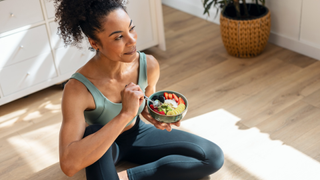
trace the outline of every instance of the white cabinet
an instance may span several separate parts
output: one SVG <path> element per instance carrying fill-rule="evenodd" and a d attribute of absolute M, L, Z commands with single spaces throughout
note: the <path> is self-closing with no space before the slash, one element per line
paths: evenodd
<path fill-rule="evenodd" d="M 27 30 L 25 30 L 0 38 L 0 48 L 2 52 L 0 55 L 0 68 L 13 64 L 17 63 L 23 60 L 31 58 L 44 53 L 47 54 L 51 53 L 51 51 L 49 43 L 45 25 L 41 25 Z"/>
<path fill-rule="evenodd" d="M 72 74 L 94 56 L 95 52 L 88 50 L 89 44 L 85 39 L 82 44 L 82 50 L 75 47 L 64 47 L 63 41 L 57 34 L 57 25 L 54 21 L 55 10 L 54 5 L 52 0 L 2 0 L 0 3 L 0 106 L 4 104 L 55 84 L 60 83 L 70 78 Z M 128 13 L 136 26 L 136 30 L 138 35 L 137 50 L 142 50 L 156 45 L 165 51 L 165 46 L 161 4 L 161 0 L 131 0 L 127 6 Z"/>
<path fill-rule="evenodd" d="M 50 19 L 50 18 L 54 18 L 55 14 L 55 10 L 53 0 L 43 0 L 45 6 L 47 18 Z"/>
<path fill-rule="evenodd" d="M 95 52 L 90 51 L 88 50 L 89 46 L 88 40 L 84 40 L 81 45 L 83 49 L 79 49 L 77 48 L 72 46 L 64 47 L 63 39 L 62 41 L 57 34 L 57 29 L 58 27 L 56 22 L 52 22 L 48 25 L 50 26 L 51 34 L 50 38 L 51 40 L 51 45 L 53 48 L 53 52 L 55 57 L 55 61 L 59 72 L 59 74 L 63 75 L 71 72 L 75 72 L 78 68 L 82 66 L 91 58 L 95 55 Z"/>
<path fill-rule="evenodd" d="M 319 52 L 320 48 L 320 24 L 318 18 L 320 14 L 319 12 L 320 2 L 319 0 L 267 0 L 266 3 L 271 12 L 271 32 L 270 36 L 269 41 L 280 46 L 316 59 L 320 60 L 320 56 Z"/>
<path fill-rule="evenodd" d="M 156 45 L 158 42 L 157 28 L 156 19 L 155 2 L 154 0 L 140 0 L 135 3 L 130 3 L 134 1 L 129 1 L 130 5 L 127 7 L 127 11 L 135 26 L 136 26 L 135 30 L 136 30 L 138 36 L 137 45 L 137 49 L 144 49 L 148 47 Z M 151 8 L 146 8 L 149 7 Z"/>
<path fill-rule="evenodd" d="M 19 91 L 55 77 L 57 76 L 56 70 L 55 70 L 51 54 L 44 54 L 24 61 L 4 68 L 0 72 L 0 83 L 4 96 L 7 96 Z"/>
<path fill-rule="evenodd" d="M 271 12 L 271 32 L 273 32 L 286 37 L 294 39 L 299 39 L 300 27 L 301 8 L 301 4 L 302 0 L 267 0 L 266 2 L 266 6 L 268 7 Z"/>
<path fill-rule="evenodd" d="M 0 1 L 0 33 L 24 26 L 33 24 L 34 23 L 39 22 L 44 20 L 42 13 L 41 6 L 39 0 L 3 0 L 5 1 Z"/>
<path fill-rule="evenodd" d="M 301 18 L 301 35 L 300 40 L 309 45 L 312 46 L 316 47 L 320 49 L 320 19 L 319 21 L 320 13 L 319 9 L 320 5 L 320 1 L 318 0 L 306 0 L 304 1 L 303 2 L 303 7 L 302 11 L 303 15 Z"/>
<path fill-rule="evenodd" d="M 61 47 L 62 48 L 59 48 L 54 51 L 56 59 L 56 63 L 59 70 L 60 74 L 65 74 L 70 72 L 74 72 L 80 67 L 84 65 L 88 60 L 89 59 L 93 57 L 95 53 L 88 51 L 88 49 L 84 49 L 80 50 L 75 47 L 69 47 L 65 48 Z"/>

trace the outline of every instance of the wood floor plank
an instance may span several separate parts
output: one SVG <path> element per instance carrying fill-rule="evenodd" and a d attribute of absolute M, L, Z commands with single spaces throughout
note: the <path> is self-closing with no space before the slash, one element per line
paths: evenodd
<path fill-rule="evenodd" d="M 320 108 L 320 89 L 317 91 L 316 91 L 308 96 L 304 98 L 303 97 L 303 101 L 315 106 Z"/>
<path fill-rule="evenodd" d="M 271 134 L 269 133 L 274 133 L 278 131 L 282 131 L 280 130 L 285 127 L 289 124 L 299 120 L 305 118 L 313 113 L 315 113 L 319 110 L 313 106 L 303 102 L 299 101 L 296 102 L 282 111 L 273 115 L 264 121 L 263 121 L 255 126 L 260 129 L 262 131 Z"/>
<path fill-rule="evenodd" d="M 320 77 L 320 73 L 319 69 L 320 67 L 320 63 L 315 63 L 298 72 L 293 74 L 284 80 L 277 83 L 273 85 L 254 95 L 240 103 L 228 109 L 228 110 L 242 119 L 242 123 L 249 127 L 255 126 L 256 124 L 261 122 L 269 117 L 273 114 L 277 113 L 288 107 L 303 98 L 300 93 L 304 88 L 315 81 Z"/>
<path fill-rule="evenodd" d="M 223 108 L 227 109 L 231 106 L 246 99 L 263 90 L 269 86 L 277 82 L 276 80 L 281 79 L 289 75 L 297 70 L 297 67 L 290 65 L 284 63 L 276 59 L 272 59 L 274 60 L 262 61 L 254 65 L 249 67 L 243 71 L 238 73 L 229 81 L 224 82 L 220 80 L 215 83 L 212 83 L 210 87 L 209 84 L 206 84 L 207 88 L 202 87 L 203 91 L 198 93 L 202 94 L 196 97 L 195 96 L 187 95 L 188 99 L 195 105 L 190 105 L 190 109 L 191 107 L 195 113 L 205 113 L 206 109 L 202 104 L 208 104 L 208 108 L 212 110 Z M 193 117 L 193 112 L 189 112 L 188 115 Z M 247 113 L 251 109 L 246 109 L 245 109 Z M 238 116 L 240 114 L 233 113 Z"/>
<path fill-rule="evenodd" d="M 304 116 L 300 116 L 300 118 L 293 119 L 280 130 L 269 134 L 272 139 L 279 139 L 286 144 L 291 145 L 296 145 L 293 147 L 297 147 L 297 150 L 300 146 L 300 144 L 297 145 L 298 139 L 299 138 L 304 135 L 315 127 L 319 127 L 320 123 L 319 119 L 320 115 L 320 112 L 318 108 L 310 110 L 309 114 Z M 312 133 L 310 137 L 309 135 L 309 138 L 313 138 Z M 311 157 L 315 155 L 310 153 Z M 319 144 L 316 145 L 319 147 Z M 309 154 L 310 152 L 306 153 Z M 308 142 L 311 143 L 313 142 Z"/>
<path fill-rule="evenodd" d="M 310 126 L 311 126 L 309 130 L 305 131 L 305 133 L 304 134 L 299 136 L 296 140 L 290 143 L 290 145 L 294 147 L 300 151 L 303 152 L 309 156 L 319 161 L 318 157 L 320 153 L 319 154 L 320 144 L 320 137 L 319 124 L 314 124 L 318 121 L 319 121 L 318 117 L 314 116 L 314 121 L 311 121 Z M 317 110 L 320 111 L 320 109 Z"/>
<path fill-rule="evenodd" d="M 316 62 L 317 62 L 317 60 L 303 55 L 295 52 L 293 52 L 287 49 L 283 49 L 277 56 L 282 60 L 285 62 L 293 64 L 302 68 L 304 68 Z"/>
<path fill-rule="evenodd" d="M 304 88 L 300 93 L 305 97 L 308 96 L 313 93 L 317 91 L 318 90 L 320 90 L 320 78 L 314 81 L 310 84 L 305 87 Z"/>
<path fill-rule="evenodd" d="M 270 117 L 266 120 L 258 124 L 256 127 L 260 129 L 264 133 L 268 133 L 273 140 L 281 140 L 285 144 L 291 146 L 300 151 L 306 154 L 311 157 L 316 157 L 319 153 L 318 151 L 320 147 L 320 132 L 319 134 L 320 123 L 319 119 L 320 115 L 320 109 L 308 104 L 301 101 L 299 101 L 282 111 Z"/>

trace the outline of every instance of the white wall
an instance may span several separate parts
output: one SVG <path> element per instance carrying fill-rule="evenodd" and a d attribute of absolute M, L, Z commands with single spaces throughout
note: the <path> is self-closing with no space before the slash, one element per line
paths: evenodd
<path fill-rule="evenodd" d="M 203 15 L 204 9 L 201 0 L 161 0 L 163 4 L 174 8 L 182 11 L 207 20 L 215 23 L 219 24 L 219 20 L 220 16 L 219 15 L 215 18 L 216 13 L 216 9 L 211 8 L 210 11 L 210 17 L 206 16 L 208 15 Z"/>
<path fill-rule="evenodd" d="M 316 59 L 320 60 L 320 19 L 319 21 L 320 13 L 318 9 L 320 6 L 320 0 L 266 0 L 266 6 L 271 10 L 271 22 L 272 20 L 271 32 L 269 42 Z M 162 3 L 185 12 L 210 21 L 219 24 L 219 16 L 215 18 L 216 9 L 210 9 L 210 18 L 203 14 L 204 9 L 201 0 L 162 0 Z"/>

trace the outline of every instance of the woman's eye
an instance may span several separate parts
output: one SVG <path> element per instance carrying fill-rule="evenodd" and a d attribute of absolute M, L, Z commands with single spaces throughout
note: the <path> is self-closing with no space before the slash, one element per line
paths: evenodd
<path fill-rule="evenodd" d="M 120 40 L 123 36 L 121 35 L 117 37 L 116 40 Z"/>
<path fill-rule="evenodd" d="M 135 26 L 133 26 L 130 30 L 130 31 L 134 30 Z"/>
<path fill-rule="evenodd" d="M 120 35 L 114 40 L 120 40 L 123 36 L 124 35 Z M 134 31 L 135 26 L 134 25 L 131 29 L 130 27 L 130 33 L 133 29 Z"/>

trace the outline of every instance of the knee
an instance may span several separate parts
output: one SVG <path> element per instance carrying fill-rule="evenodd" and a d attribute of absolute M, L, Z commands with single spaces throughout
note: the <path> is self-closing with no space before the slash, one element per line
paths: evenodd
<path fill-rule="evenodd" d="M 224 155 L 222 150 L 219 146 L 214 143 L 210 142 L 210 145 L 208 145 L 205 151 L 206 157 L 206 161 L 208 164 L 208 166 L 210 173 L 213 173 L 217 171 L 223 166 L 224 162 Z"/>
<path fill-rule="evenodd" d="M 85 132 L 83 137 L 85 137 L 96 132 L 102 128 L 104 126 L 102 125 L 90 125 L 86 127 Z"/>

